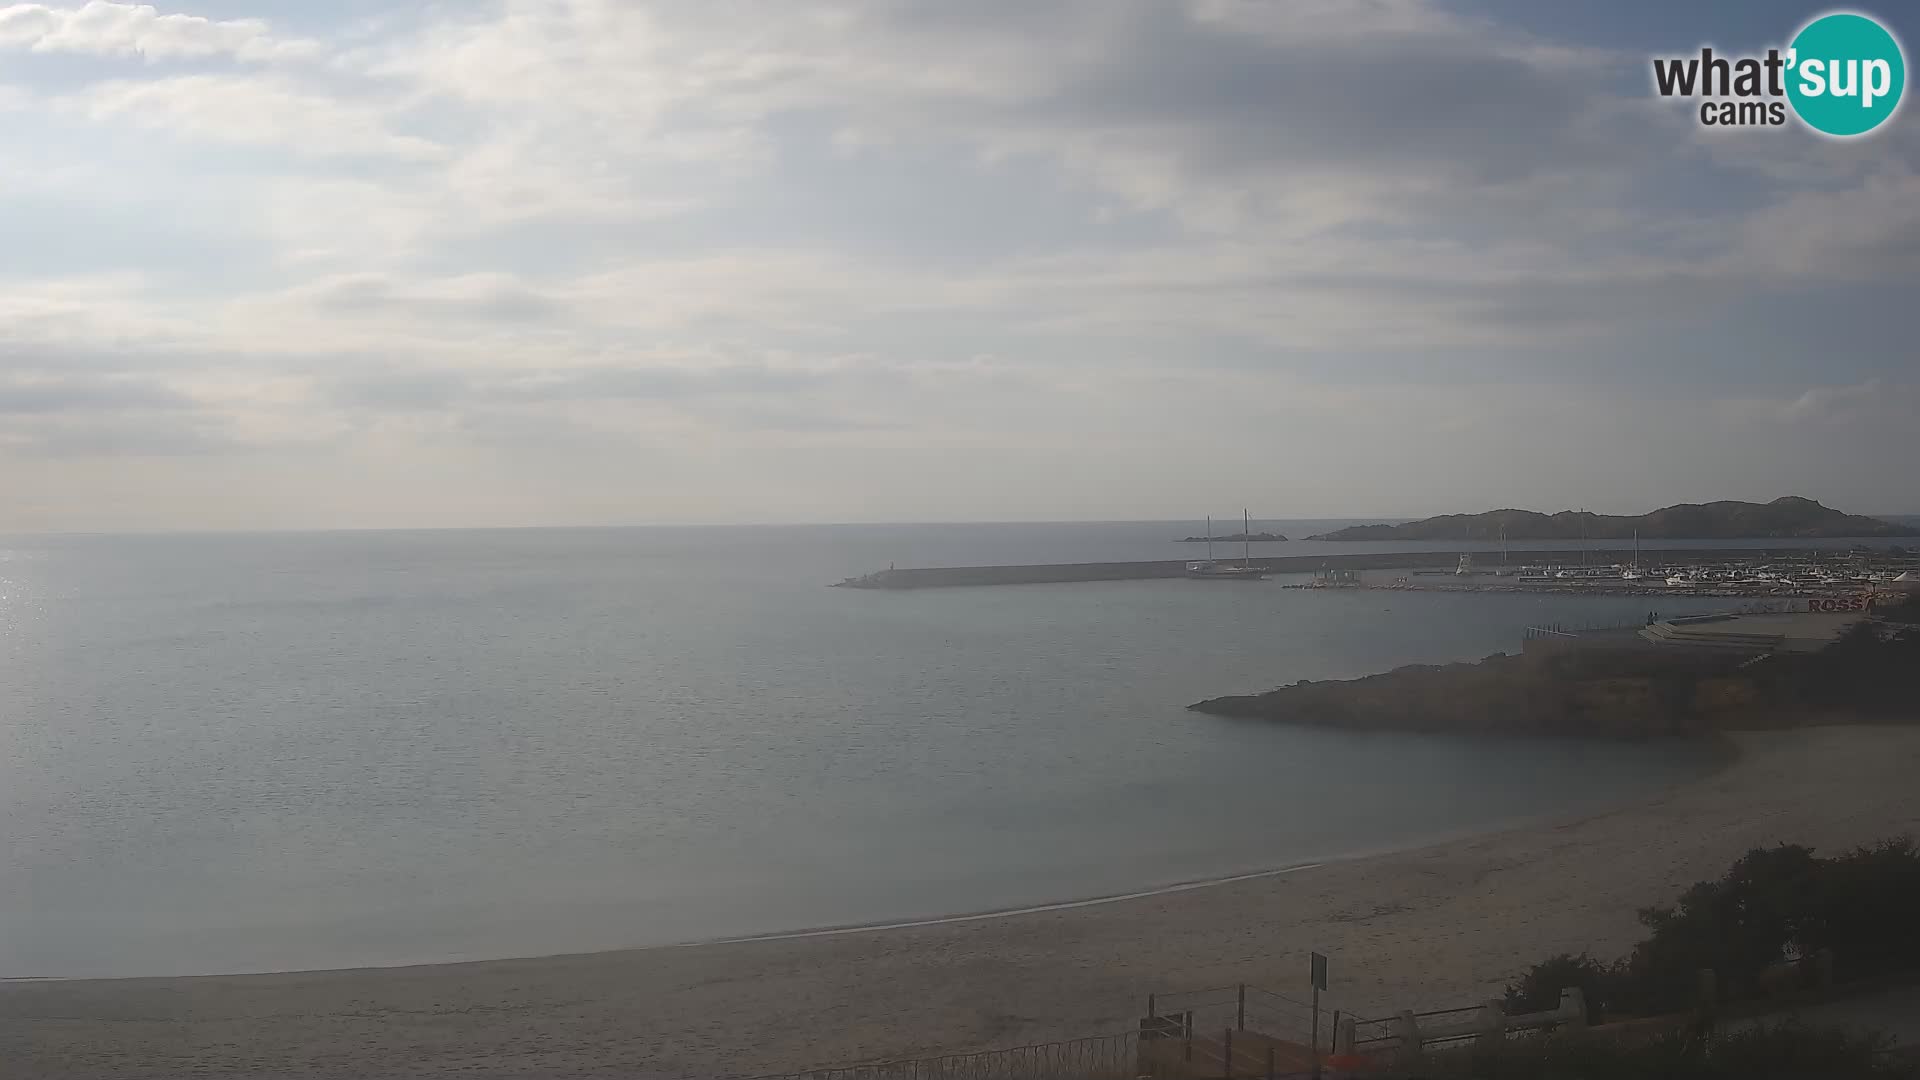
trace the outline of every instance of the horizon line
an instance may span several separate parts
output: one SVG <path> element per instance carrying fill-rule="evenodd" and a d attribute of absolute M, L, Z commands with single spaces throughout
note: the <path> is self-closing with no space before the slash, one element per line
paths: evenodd
<path fill-rule="evenodd" d="M 971 518 L 898 520 L 778 521 L 559 522 L 535 524 L 398 525 L 315 525 L 305 526 L 0 529 L 0 538 L 25 537 L 169 537 L 431 532 L 572 531 L 664 529 L 853 528 L 1020 525 L 1118 525 L 1175 524 L 1204 521 L 1203 517 L 1088 518 Z M 1255 523 L 1324 522 L 1366 522 L 1391 525 L 1421 521 L 1440 516 L 1469 516 L 1513 510 L 1550 516 L 1562 513 L 1589 513 L 1603 517 L 1637 517 L 1645 514 L 1606 514 L 1582 510 L 1530 511 L 1514 507 L 1501 507 L 1483 511 L 1419 515 L 1334 515 L 1250 519 Z M 1920 511 L 1854 514 L 1843 510 L 1851 516 L 1885 519 L 1920 519 Z"/>

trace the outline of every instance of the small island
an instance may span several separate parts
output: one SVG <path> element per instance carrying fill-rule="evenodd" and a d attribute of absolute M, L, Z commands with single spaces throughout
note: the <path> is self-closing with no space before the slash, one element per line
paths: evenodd
<path fill-rule="evenodd" d="M 1180 539 L 1179 543 L 1201 543 L 1284 542 L 1288 540 L 1286 536 L 1270 532 L 1261 532 L 1257 533 L 1238 533 L 1230 535 L 1212 536 L 1190 536 Z"/>
<path fill-rule="evenodd" d="M 1870 517 L 1847 514 L 1802 497 L 1790 496 L 1763 503 L 1724 501 L 1701 504 L 1677 504 L 1636 516 L 1605 515 L 1571 510 L 1550 514 L 1514 509 L 1500 509 L 1477 514 L 1448 514 L 1400 524 L 1357 525 L 1308 538 L 1323 541 L 1397 540 L 1577 540 L 1748 539 L 1920 537 L 1920 530 Z"/>

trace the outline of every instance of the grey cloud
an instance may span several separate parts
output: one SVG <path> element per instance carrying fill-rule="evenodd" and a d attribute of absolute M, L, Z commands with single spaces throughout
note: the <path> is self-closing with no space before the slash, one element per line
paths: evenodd
<path fill-rule="evenodd" d="M 758 364 L 732 362 L 705 367 L 677 366 L 604 365 L 554 370 L 414 370 L 401 367 L 386 371 L 363 372 L 341 377 L 319 376 L 323 398 L 336 406 L 380 412 L 436 412 L 470 406 L 474 408 L 578 402 L 655 400 L 680 401 L 713 397 L 800 394 L 830 387 L 843 377 L 834 372 L 780 369 Z M 887 378 L 886 374 L 875 374 L 874 382 Z"/>
<path fill-rule="evenodd" d="M 1456 43 L 1409 37 L 1290 46 L 1204 27 L 1169 13 L 1129 35 L 1124 48 L 1107 56 L 1098 70 L 1040 106 L 1074 123 L 1150 124 L 1221 168 L 1271 162 L 1284 152 L 1311 150 L 1316 161 L 1438 160 L 1479 176 L 1502 177 L 1560 159 L 1582 105 L 1573 80 L 1491 52 L 1469 52 Z"/>
<path fill-rule="evenodd" d="M 862 7 L 862 15 L 883 28 L 920 34 L 950 35 L 955 33 L 982 34 L 993 37 L 1041 35 L 1053 39 L 1074 32 L 1076 8 L 1074 4 L 1037 2 L 1033 0 L 972 0 L 966 3 L 954 3 L 949 0 L 878 0 Z M 1127 0 L 1099 0 L 1117 9 L 1124 7 Z"/>
<path fill-rule="evenodd" d="M 93 375 L 18 378 L 0 382 L 0 445 L 26 454 L 41 457 L 164 456 L 215 453 L 234 449 L 240 445 L 231 438 L 222 419 L 184 393 L 150 379 Z"/>
<path fill-rule="evenodd" d="M 243 446 L 207 419 L 189 414 L 174 415 L 93 417 L 84 422 L 66 421 L 25 425 L 8 432 L 14 445 L 29 454 L 47 457 L 164 457 L 224 453 Z"/>
<path fill-rule="evenodd" d="M 751 364 L 730 364 L 706 368 L 680 367 L 599 367 L 579 371 L 527 376 L 499 386 L 492 395 L 503 399 L 530 401 L 653 399 L 683 399 L 723 394 L 789 393 L 816 389 L 831 383 L 835 376 L 817 371 L 786 370 Z"/>
<path fill-rule="evenodd" d="M 775 431 L 796 434 L 829 434 L 912 430 L 913 425 L 897 420 L 885 420 L 832 412 L 794 409 L 759 408 L 739 411 L 730 418 L 741 427 L 756 430 Z"/>
<path fill-rule="evenodd" d="M 210 357 L 203 351 L 175 347 L 163 342 L 128 340 L 113 344 L 78 344 L 41 341 L 0 339 L 0 372 L 22 381 L 49 382 L 94 381 L 100 384 L 139 384 L 155 373 L 185 370 L 205 365 Z"/>
<path fill-rule="evenodd" d="M 503 282 L 479 282 L 469 291 L 408 291 L 385 277 L 363 276 L 329 283 L 317 291 L 315 302 L 321 309 L 344 313 L 394 312 L 425 319 L 459 318 L 510 323 L 542 322 L 562 316 L 565 306 L 537 290 Z"/>
<path fill-rule="evenodd" d="M 517 438 L 546 447 L 620 442 L 629 435 L 599 427 L 603 421 L 572 416 L 559 406 L 605 404 L 659 404 L 732 430 L 808 435 L 903 430 L 912 426 L 887 412 L 874 412 L 889 394 L 951 395 L 952 379 L 891 366 L 858 366 L 789 370 L 755 362 L 733 361 L 704 367 L 603 365 L 575 370 L 468 372 L 451 371 L 362 373 L 321 385 L 323 399 L 340 408 L 369 413 L 434 413 L 446 415 L 463 438 L 501 446 Z M 971 372 L 965 375 L 974 385 L 994 377 Z"/>
<path fill-rule="evenodd" d="M 190 408 L 194 402 L 186 396 L 158 383 L 134 380 L 67 377 L 61 378 L 0 382 L 0 415 L 34 415 L 133 410 L 169 410 Z"/>
<path fill-rule="evenodd" d="M 1007 43 L 1056 38 L 1064 42 L 1058 56 L 1034 52 L 1032 64 L 1046 64 L 1053 88 L 1001 110 L 983 109 L 975 117 L 1012 130 L 1055 130 L 1067 137 L 1108 136 L 1175 154 L 1192 170 L 1241 170 L 1285 165 L 1310 170 L 1418 164 L 1477 181 L 1505 180 L 1634 151 L 1632 117 L 1595 118 L 1589 107 L 1606 89 L 1591 71 L 1561 71 L 1452 32 L 1397 29 L 1343 35 L 1268 36 L 1197 18 L 1180 3 L 1024 4 L 1019 14 L 977 12 L 972 5 L 916 1 L 887 5 L 871 25 L 882 32 L 912 31 L 934 50 L 956 26 L 966 33 L 999 32 Z M 963 122 L 976 105 L 930 102 L 936 127 Z"/>
<path fill-rule="evenodd" d="M 387 372 L 357 375 L 331 381 L 325 388 L 325 394 L 332 403 L 345 408 L 378 411 L 433 411 L 449 407 L 472 393 L 472 376 L 453 371 L 422 371 L 399 369 Z"/>

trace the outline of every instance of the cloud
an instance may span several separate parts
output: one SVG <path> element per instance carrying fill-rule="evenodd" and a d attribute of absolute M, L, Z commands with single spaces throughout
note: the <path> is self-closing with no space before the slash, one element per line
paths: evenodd
<path fill-rule="evenodd" d="M 310 287 L 311 300 L 321 311 L 346 314 L 396 312 L 423 319 L 454 318 L 504 322 L 537 322 L 555 319 L 564 313 L 562 305 L 552 297 L 525 286 L 509 274 L 470 274 L 416 283 L 398 281 L 387 275 L 361 274 L 324 280 Z"/>
<path fill-rule="evenodd" d="M 275 76 L 190 75 L 148 80 L 117 80 L 96 84 L 56 104 L 95 122 L 114 121 L 176 132 L 193 139 L 274 147 L 299 156 L 364 155 L 427 163 L 445 157 L 444 149 L 429 138 L 392 131 L 384 103 L 316 92 Z"/>
<path fill-rule="evenodd" d="M 133 416 L 92 419 L 84 423 L 65 422 L 0 428 L 0 447 L 37 458 L 161 458 L 230 454 L 248 448 L 203 419 L 170 416 Z"/>
<path fill-rule="evenodd" d="M 90 0 L 78 8 L 26 3 L 0 7 L 0 49 L 23 49 L 40 53 L 70 53 L 103 56 L 137 56 L 152 61 L 188 59 L 225 56 L 253 63 L 314 55 L 320 47 L 313 41 L 274 38 L 265 20 L 253 19 L 219 21 L 186 14 L 163 14 L 149 5 Z"/>
<path fill-rule="evenodd" d="M 1751 397 L 1726 398 L 1716 402 L 1717 409 L 1725 415 L 1741 419 L 1787 425 L 1816 425 L 1849 424 L 1876 418 L 1911 417 L 1920 405 L 1920 387 L 1884 384 L 1879 380 L 1868 380 L 1857 384 L 1814 386 L 1795 396 L 1781 398 Z"/>
<path fill-rule="evenodd" d="M 150 381 L 67 377 L 46 379 L 0 380 L 0 415 L 43 415 L 61 413 L 185 408 L 191 404 L 191 398 L 165 386 Z"/>
<path fill-rule="evenodd" d="M 194 397 L 158 379 L 92 375 L 0 377 L 0 450 L 42 457 L 179 455 L 210 453 L 233 447 L 216 412 L 204 409 Z"/>
<path fill-rule="evenodd" d="M 1335 444 L 1347 484 L 1300 488 L 1300 499 L 1336 500 L 1344 489 L 1423 493 L 1391 465 L 1459 453 L 1483 487 L 1539 482 L 1547 465 L 1584 483 L 1651 486 L 1690 453 L 1723 456 L 1702 429 L 1776 471 L 1799 468 L 1765 441 L 1830 436 L 1804 452 L 1840 472 L 1894 429 L 1880 403 L 1900 398 L 1910 364 L 1898 295 L 1920 269 L 1920 141 L 1908 129 L 1839 147 L 1792 130 L 1710 139 L 1682 113 L 1645 100 L 1645 51 L 1599 47 L 1551 12 L 1526 19 L 1531 29 L 1422 0 L 785 0 L 708 6 L 631 0 L 489 0 L 469 5 L 319 5 L 261 20 L 100 3 L 0 6 L 0 234 L 25 239 L 0 263 L 0 402 L 16 449 L 30 431 L 47 456 L 197 447 L 205 466 L 291 446 L 310 450 L 315 485 L 356 455 L 382 454 L 397 477 L 474 475 L 487 484 L 516 448 L 585 471 L 611 449 L 684 461 L 682 508 L 714 507 L 735 487 L 768 505 L 850 506 L 868 513 L 833 470 L 870 469 L 873 457 L 939 470 L 990 516 L 1042 504 L 1045 484 L 1019 462 L 1071 461 L 1112 513 L 1138 476 L 1153 499 L 1185 499 L 1179 461 L 1252 447 L 1269 460 L 1308 460 Z M 1604 418 L 1648 449 L 1641 480 L 1584 472 L 1570 449 L 1499 466 L 1502 439 L 1606 440 Z M 876 505 L 923 513 L 906 465 Z M 377 496 L 383 514 L 422 503 L 398 491 Z M 431 497 L 495 504 L 437 481 Z"/>

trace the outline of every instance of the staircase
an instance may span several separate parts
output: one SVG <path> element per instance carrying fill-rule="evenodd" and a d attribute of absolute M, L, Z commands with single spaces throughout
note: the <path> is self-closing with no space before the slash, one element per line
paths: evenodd
<path fill-rule="evenodd" d="M 1139 1023 L 1139 1075 L 1157 1080 L 1251 1080 L 1314 1075 L 1316 1045 L 1324 1058 L 1331 1039 L 1331 1018 L 1317 1018 L 1313 1005 L 1261 988 L 1243 984 L 1149 997 L 1149 1015 Z"/>

